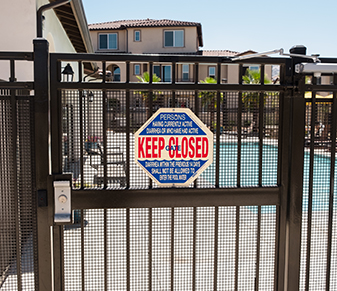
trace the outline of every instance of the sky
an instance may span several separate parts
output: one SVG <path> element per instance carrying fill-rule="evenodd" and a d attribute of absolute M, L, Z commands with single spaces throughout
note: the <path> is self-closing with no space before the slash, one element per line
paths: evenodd
<path fill-rule="evenodd" d="M 204 1 L 196 0 L 143 1 L 129 0 L 125 1 L 107 0 L 82 0 L 88 23 L 95 23 L 131 19 L 167 19 L 198 22 L 202 23 L 202 29 L 204 45 L 201 49 L 208 50 L 228 50 L 242 52 L 248 50 L 263 52 L 283 48 L 286 53 L 293 45 L 303 45 L 307 47 L 307 54 L 319 54 L 323 57 L 337 57 L 337 0 L 306 1 L 300 0 L 271 1 L 261 0 L 222 0 Z"/>

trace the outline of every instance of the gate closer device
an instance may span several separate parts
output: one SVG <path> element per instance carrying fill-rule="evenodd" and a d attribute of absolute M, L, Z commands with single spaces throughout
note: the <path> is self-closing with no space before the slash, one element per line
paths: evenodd
<path fill-rule="evenodd" d="M 55 203 L 54 222 L 57 223 L 70 223 L 72 222 L 71 199 L 71 192 L 70 181 L 55 181 L 53 182 L 54 188 L 54 197 Z"/>

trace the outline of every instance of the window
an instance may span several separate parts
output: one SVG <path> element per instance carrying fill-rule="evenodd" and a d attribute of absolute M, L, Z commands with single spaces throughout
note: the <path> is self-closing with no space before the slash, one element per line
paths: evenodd
<path fill-rule="evenodd" d="M 208 76 L 215 79 L 215 67 L 209 67 L 209 72 Z"/>
<path fill-rule="evenodd" d="M 139 64 L 135 64 L 134 67 L 134 75 L 140 75 L 140 65 Z"/>
<path fill-rule="evenodd" d="M 260 69 L 260 67 L 258 66 L 252 65 L 254 66 L 249 66 L 249 70 L 252 71 L 259 71 Z"/>
<path fill-rule="evenodd" d="M 188 81 L 189 79 L 189 65 L 187 64 L 183 64 L 182 69 L 182 80 L 184 81 Z"/>
<path fill-rule="evenodd" d="M 120 82 L 120 68 L 117 66 L 114 67 L 113 76 L 113 81 Z"/>
<path fill-rule="evenodd" d="M 113 33 L 109 34 L 100 34 L 99 37 L 99 49 L 117 49 L 117 33 Z"/>
<path fill-rule="evenodd" d="M 140 42 L 141 40 L 140 34 L 140 30 L 135 30 L 134 33 L 134 41 L 136 42 Z"/>
<path fill-rule="evenodd" d="M 182 30 L 176 30 L 172 31 L 164 31 L 164 47 L 184 47 L 184 31 Z"/>
<path fill-rule="evenodd" d="M 158 65 L 154 65 L 153 68 L 153 74 L 156 74 L 156 76 L 161 77 L 160 68 L 160 66 Z"/>
<path fill-rule="evenodd" d="M 164 65 L 162 66 L 158 65 L 154 65 L 153 68 L 153 73 L 157 75 L 157 76 L 161 78 L 161 82 L 171 82 L 172 75 L 171 66 L 172 65 Z"/>
<path fill-rule="evenodd" d="M 162 66 L 162 81 L 165 82 L 171 82 L 171 66 Z"/>

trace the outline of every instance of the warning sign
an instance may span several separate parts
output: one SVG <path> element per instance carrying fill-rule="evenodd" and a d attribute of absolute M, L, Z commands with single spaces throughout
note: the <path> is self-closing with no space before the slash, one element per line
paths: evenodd
<path fill-rule="evenodd" d="M 178 186 L 183 187 L 187 186 L 191 183 L 212 163 L 213 155 L 213 134 L 191 110 L 186 108 L 161 108 L 135 133 L 135 161 L 144 171 L 147 175 L 155 181 L 158 185 L 167 187 Z"/>

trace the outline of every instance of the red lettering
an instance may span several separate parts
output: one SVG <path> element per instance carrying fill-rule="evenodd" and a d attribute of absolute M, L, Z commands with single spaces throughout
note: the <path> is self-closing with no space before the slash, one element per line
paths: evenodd
<path fill-rule="evenodd" d="M 146 158 L 151 158 L 151 137 L 146 137 L 145 148 Z"/>
<path fill-rule="evenodd" d="M 144 145 L 145 138 L 138 137 L 138 158 L 145 158 Z"/>
<path fill-rule="evenodd" d="M 163 137 L 159 137 L 159 158 L 161 158 L 161 151 L 164 149 L 165 145 L 165 141 Z"/>
<path fill-rule="evenodd" d="M 202 140 L 202 158 L 206 158 L 207 157 L 209 148 L 208 147 L 208 139 L 205 137 L 203 137 Z"/>
<path fill-rule="evenodd" d="M 195 152 L 195 150 L 194 145 L 195 141 L 194 137 L 190 137 L 189 140 L 189 156 L 190 158 L 194 158 Z"/>
<path fill-rule="evenodd" d="M 176 153 L 176 158 L 181 158 L 181 153 L 179 153 L 178 138 L 177 136 L 176 138 L 176 149 L 175 147 Z"/>
<path fill-rule="evenodd" d="M 156 150 L 158 149 L 158 143 L 157 145 L 158 139 L 158 137 L 153 137 L 152 140 L 152 158 L 157 158 L 158 156 L 158 154 Z"/>
<path fill-rule="evenodd" d="M 181 147 L 181 154 L 183 158 L 186 158 L 188 155 L 188 139 L 185 137 L 183 137 Z"/>
<path fill-rule="evenodd" d="M 170 158 L 174 158 L 175 151 L 173 149 L 174 143 L 175 145 L 174 137 L 170 137 L 169 142 L 169 156 Z"/>
<path fill-rule="evenodd" d="M 197 137 L 196 140 L 196 153 L 195 157 L 197 158 L 201 158 L 201 137 Z"/>

